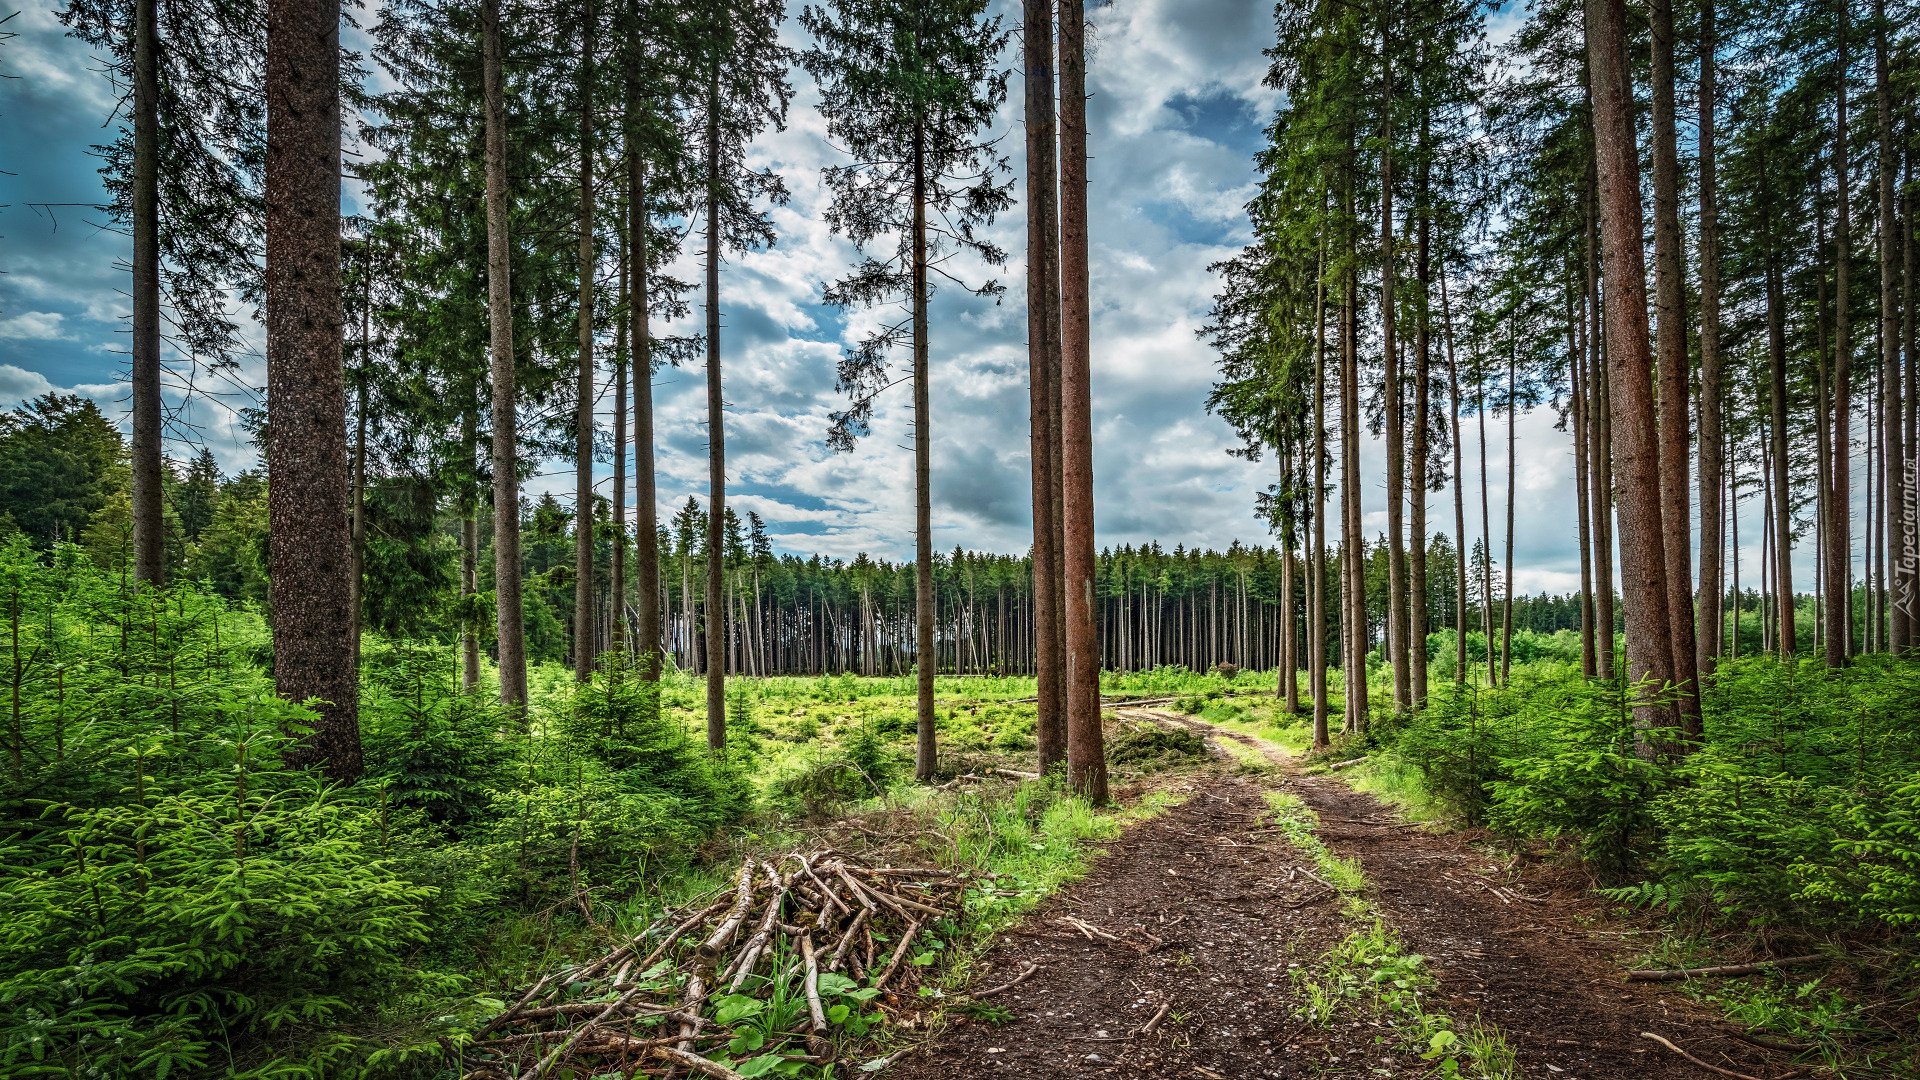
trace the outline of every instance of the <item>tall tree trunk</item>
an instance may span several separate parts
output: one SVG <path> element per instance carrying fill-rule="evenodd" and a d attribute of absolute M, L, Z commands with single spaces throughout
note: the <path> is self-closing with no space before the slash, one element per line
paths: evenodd
<path fill-rule="evenodd" d="M 586 682 L 591 676 L 595 660 L 593 462 L 594 398 L 594 336 L 593 313 L 595 260 L 593 229 L 593 154 L 594 12 L 592 0 L 584 0 L 580 75 L 578 249 L 578 347 L 576 385 L 575 447 L 576 462 L 575 593 L 573 660 L 576 681 Z"/>
<path fill-rule="evenodd" d="M 349 637 L 356 667 L 360 660 L 364 585 L 366 458 L 368 403 L 368 388 L 364 376 L 357 387 L 357 395 L 351 483 L 352 491 L 348 585 Z"/>
<path fill-rule="evenodd" d="M 1504 590 L 1500 682 L 1502 686 L 1510 685 L 1514 600 L 1514 550 L 1516 466 L 1516 423 L 1519 407 L 1514 350 L 1510 348 L 1508 368 L 1506 479 L 1506 518 Z"/>
<path fill-rule="evenodd" d="M 621 318 L 616 325 L 613 448 L 612 536 L 610 574 L 610 650 L 626 651 L 628 634 L 626 574 L 627 416 L 627 381 L 629 350 L 629 320 Z M 637 210 L 621 198 L 617 251 L 618 259 L 618 302 L 616 310 L 624 314 L 632 302 L 630 249 L 626 215 Z"/>
<path fill-rule="evenodd" d="M 268 374 L 268 475 L 271 603 L 276 693 L 289 701 L 321 700 L 311 731 L 287 752 L 290 766 L 322 766 L 333 780 L 351 783 L 362 771 L 349 599 L 351 555 L 340 273 L 340 103 L 337 4 L 315 0 L 271 0 L 268 11 L 266 79 L 267 141 L 265 160 L 265 297 Z"/>
<path fill-rule="evenodd" d="M 158 176 L 159 172 L 159 98 L 157 0 L 135 0 L 133 95 L 134 142 L 131 179 L 132 271 L 132 335 L 129 363 L 132 388 L 131 491 L 134 578 L 137 583 L 158 585 L 164 583 L 163 451 L 162 446 L 160 269 Z"/>
<path fill-rule="evenodd" d="M 1883 408 L 1883 511 L 1895 537 L 1903 536 L 1907 445 L 1904 437 L 1903 394 L 1900 366 L 1900 273 L 1895 264 L 1896 234 L 1900 223 L 1895 198 L 1896 146 L 1893 128 L 1894 106 L 1890 82 L 1885 0 L 1875 0 L 1875 70 L 1879 181 L 1881 311 L 1880 332 Z M 1907 562 L 1897 542 L 1888 553 L 1887 591 L 1894 602 L 1889 605 L 1889 651 L 1897 656 L 1906 654 L 1912 639 L 1912 625 L 1906 605 L 1899 600 L 1912 583 Z"/>
<path fill-rule="evenodd" d="M 1593 571 L 1591 544 L 1588 454 L 1589 426 L 1585 398 L 1589 377 L 1585 371 L 1585 339 L 1587 314 L 1583 294 L 1577 310 L 1570 305 L 1570 381 L 1569 412 L 1573 431 L 1577 513 L 1577 531 L 1580 553 L 1581 597 L 1580 621 L 1582 677 L 1586 679 L 1595 678 L 1596 670 Z"/>
<path fill-rule="evenodd" d="M 1309 622 L 1310 682 L 1313 705 L 1313 750 L 1324 750 L 1330 745 L 1329 724 L 1329 695 L 1326 640 L 1327 621 L 1326 508 L 1328 461 L 1326 433 L 1326 243 L 1327 197 L 1323 187 L 1320 218 L 1322 222 L 1315 287 L 1315 323 L 1313 409 L 1313 464 L 1312 468 L 1314 508 L 1312 523 L 1311 581 Z"/>
<path fill-rule="evenodd" d="M 1441 298 L 1442 322 L 1450 392 L 1450 420 L 1453 461 L 1456 558 L 1455 565 L 1455 679 L 1456 685 L 1464 685 L 1467 675 L 1468 561 L 1469 549 L 1466 537 L 1463 456 L 1460 421 L 1463 406 L 1452 332 L 1447 278 L 1443 263 L 1437 268 Z"/>
<path fill-rule="evenodd" d="M 917 665 L 916 779 L 926 783 L 934 779 L 937 763 L 935 734 L 934 665 L 925 661 L 936 645 L 934 622 L 933 544 L 931 534 L 930 469 L 931 455 L 927 293 L 928 254 L 926 208 L 928 193 L 925 167 L 926 129 L 917 124 L 913 151 L 912 324 L 913 337 L 916 560 L 915 568 L 917 653 L 924 660 Z"/>
<path fill-rule="evenodd" d="M 477 522 L 478 500 L 470 479 L 463 478 L 463 490 L 459 502 L 461 513 L 461 595 L 463 611 L 470 610 L 471 599 L 477 591 L 478 526 Z M 472 693 L 477 689 L 480 671 L 479 640 L 478 628 L 470 616 L 463 615 L 461 626 L 461 693 Z M 478 451 L 478 405 L 475 401 L 462 415 L 463 462 L 469 470 L 476 464 Z M 359 547 L 363 534 L 356 501 L 356 567 L 360 562 Z M 360 446 L 356 451 L 356 477 L 361 476 L 364 450 L 364 428 Z M 358 611 L 354 622 L 358 626 Z"/>
<path fill-rule="evenodd" d="M 1108 801 L 1108 781 L 1102 740 L 1099 685 L 1100 667 L 1096 618 L 1098 564 L 1096 559 L 1091 412 L 1086 64 L 1083 8 L 1077 0 L 1059 4 L 1060 287 L 1061 291 L 1060 429 L 1063 553 L 1064 686 L 1068 734 L 1068 776 L 1074 788 L 1097 805 Z"/>
<path fill-rule="evenodd" d="M 1055 468 L 1057 457 L 1061 344 L 1059 238 L 1054 89 L 1053 5 L 1047 0 L 1024 0 L 1023 19 L 1027 176 L 1028 250 L 1028 299 L 1034 542 L 1033 547 L 1033 636 L 1037 692 L 1035 736 L 1041 773 L 1066 760 L 1068 736 L 1063 665 L 1065 649 L 1061 589 L 1063 578 L 1063 539 L 1054 528 L 1061 495 L 1061 472 Z"/>
<path fill-rule="evenodd" d="M 1423 708 L 1428 687 L 1428 658 L 1427 631 L 1428 592 L 1427 565 L 1428 426 L 1430 422 L 1431 330 L 1430 275 L 1430 220 L 1428 204 L 1428 167 L 1423 158 L 1419 174 L 1419 221 L 1415 272 L 1418 292 L 1418 319 L 1416 329 L 1414 406 L 1412 456 L 1409 473 L 1409 521 L 1411 537 L 1408 615 L 1408 638 L 1410 653 L 1411 706 L 1416 709 Z M 1422 118 L 1422 145 L 1426 144 L 1427 122 Z"/>
<path fill-rule="evenodd" d="M 1700 16 L 1700 73 L 1698 114 L 1700 307 L 1700 424 L 1699 439 L 1701 520 L 1700 567 L 1697 604 L 1699 632 L 1696 647 L 1696 669 L 1702 679 L 1710 678 L 1723 646 L 1725 594 L 1722 511 L 1726 501 L 1725 444 L 1723 421 L 1723 361 L 1720 350 L 1720 288 L 1715 115 L 1717 90 L 1715 9 L 1713 0 L 1703 0 Z"/>
<path fill-rule="evenodd" d="M 1652 48 L 1651 78 L 1655 277 L 1658 318 L 1656 332 L 1660 504 L 1673 672 L 1680 721 L 1690 741 L 1700 736 L 1691 561 L 1690 376 L 1685 311 L 1685 279 L 1679 218 L 1679 174 L 1674 93 L 1674 33 L 1671 0 L 1651 0 Z"/>
<path fill-rule="evenodd" d="M 483 76 L 485 99 L 485 155 L 488 250 L 488 300 L 492 429 L 491 468 L 492 472 L 497 654 L 501 704 L 511 719 L 523 722 L 528 695 L 521 578 L 516 381 L 509 228 L 510 209 L 506 164 L 506 125 L 498 0 L 482 0 Z"/>
<path fill-rule="evenodd" d="M 1346 572 L 1343 593 L 1346 603 L 1343 624 L 1347 625 L 1348 655 L 1345 666 L 1347 731 L 1364 736 L 1369 722 L 1368 682 L 1365 658 L 1367 650 L 1367 620 L 1362 533 L 1362 490 L 1359 471 L 1360 411 L 1357 328 L 1358 318 L 1358 284 L 1356 274 L 1350 268 L 1346 276 L 1343 318 L 1342 410 L 1343 450 L 1343 553 Z M 1350 191 L 1347 218 L 1353 219 Z"/>
<path fill-rule="evenodd" d="M 1395 289 L 1397 275 L 1393 220 L 1393 67 L 1384 16 L 1380 40 L 1383 82 L 1380 174 L 1381 304 L 1386 454 L 1386 481 L 1388 532 L 1388 610 L 1385 622 L 1388 658 L 1391 664 L 1394 712 L 1403 714 L 1411 708 L 1406 569 L 1405 504 L 1405 431 Z"/>
<path fill-rule="evenodd" d="M 636 638 L 642 678 L 657 682 L 663 666 L 664 624 L 661 600 L 651 381 L 652 370 L 648 226 L 650 222 L 645 159 L 639 147 L 630 138 L 627 163 L 628 173 L 633 286 L 629 311 L 633 361 L 633 388 L 635 520 Z M 641 115 L 641 94 L 637 79 L 629 78 L 627 85 L 627 116 L 632 119 Z"/>
<path fill-rule="evenodd" d="M 1490 496 L 1487 467 L 1486 415 L 1488 406 L 1486 384 L 1484 371 L 1477 371 L 1478 397 L 1477 417 L 1483 548 L 1482 575 L 1482 606 L 1481 617 L 1486 659 L 1486 675 L 1489 686 L 1495 684 L 1493 616 L 1494 591 L 1491 573 L 1492 559 L 1490 513 Z"/>
<path fill-rule="evenodd" d="M 1626 608 L 1629 676 L 1636 687 L 1635 720 L 1643 728 L 1673 726 L 1673 711 L 1657 695 L 1673 681 L 1674 654 L 1661 528 L 1658 438 L 1651 382 L 1638 158 L 1633 119 L 1633 98 L 1626 52 L 1624 0 L 1586 0 L 1586 19 L 1605 271 L 1608 358 L 1617 500 L 1622 524 L 1620 546 Z"/>
<path fill-rule="evenodd" d="M 1770 214 L 1764 214 L 1766 254 L 1765 278 L 1770 387 L 1770 470 L 1768 495 L 1772 534 L 1772 581 L 1776 596 L 1778 631 L 1775 637 L 1781 661 L 1790 661 L 1797 653 L 1790 533 L 1790 489 L 1787 422 L 1789 409 L 1783 283 Z"/>
<path fill-rule="evenodd" d="M 1589 466 L 1593 509 L 1596 599 L 1595 611 L 1598 678 L 1611 681 L 1615 674 L 1614 516 L 1611 394 L 1599 277 L 1598 204 L 1597 163 L 1590 162 L 1588 211 L 1586 220 L 1587 280 L 1587 307 L 1591 317 L 1587 352 L 1589 387 L 1587 413 L 1589 424 Z"/>
<path fill-rule="evenodd" d="M 724 407 L 721 374 L 719 283 L 720 250 L 725 236 L 720 224 L 721 160 L 719 141 L 720 75 L 717 56 L 709 76 L 706 128 L 706 181 L 707 249 L 705 255 L 707 387 L 709 442 L 709 518 L 707 532 L 707 580 L 705 612 L 707 733 L 709 750 L 723 750 L 726 742 L 725 677 L 724 540 L 725 459 L 724 450 Z"/>
<path fill-rule="evenodd" d="M 1851 399 L 1850 218 L 1848 141 L 1848 0 L 1838 0 L 1835 130 L 1832 152 L 1836 183 L 1834 356 L 1832 372 L 1832 435 L 1826 515 L 1825 558 L 1827 595 L 1825 661 L 1828 667 L 1846 666 L 1851 652 Z"/>

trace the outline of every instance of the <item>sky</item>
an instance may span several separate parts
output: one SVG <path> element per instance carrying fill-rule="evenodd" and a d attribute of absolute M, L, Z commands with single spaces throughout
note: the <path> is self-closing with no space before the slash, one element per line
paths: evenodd
<path fill-rule="evenodd" d="M 1198 336 L 1218 285 L 1208 266 L 1235 253 L 1250 237 L 1244 208 L 1256 181 L 1252 159 L 1278 98 L 1262 85 L 1274 11 L 1266 0 L 1122 0 L 1090 9 L 1089 116 L 1093 406 L 1097 543 L 1209 547 L 1272 542 L 1253 508 L 1275 465 L 1234 456 L 1235 434 L 1204 408 L 1217 356 Z M 793 199 L 769 210 L 779 238 L 771 249 L 732 257 L 722 273 L 722 342 L 730 505 L 761 514 L 779 551 L 910 559 L 914 544 L 910 385 L 883 394 L 868 438 L 849 454 L 825 447 L 828 413 L 846 404 L 834 387 L 836 359 L 880 314 L 843 314 L 821 303 L 822 289 L 855 259 L 851 245 L 826 228 L 821 169 L 842 159 L 827 141 L 811 79 L 797 69 L 789 124 L 756 140 L 751 163 L 783 174 Z M 1 49 L 0 101 L 0 408 L 48 391 L 83 393 L 124 419 L 128 240 L 87 205 L 104 200 L 91 145 L 106 141 L 116 94 L 83 45 L 64 36 L 55 12 L 36 0 L 5 27 L 18 35 Z M 1031 543 L 1023 205 L 1017 202 L 988 232 L 1014 259 L 1005 268 L 957 265 L 972 281 L 993 276 L 1008 287 L 998 303 L 949 288 L 936 295 L 930 315 L 934 546 L 1023 553 Z M 1550 408 L 1517 419 L 1515 585 L 1524 592 L 1578 588 L 1571 440 Z M 693 496 L 704 502 L 707 482 L 704 368 L 663 369 L 655 380 L 658 482 L 663 519 Z M 266 377 L 258 355 L 192 412 L 195 436 L 230 473 L 259 464 L 236 419 Z M 1364 523 L 1369 534 L 1385 531 L 1384 446 L 1369 437 L 1363 445 Z M 1496 555 L 1504 552 L 1505 424 L 1496 418 L 1487 449 Z M 1024 164 L 1018 71 L 992 131 L 1018 177 Z M 528 487 L 571 501 L 570 465 L 555 460 Z M 1452 492 L 1438 492 L 1428 510 L 1436 531 L 1452 531 Z M 1512 8 L 1495 15 L 1492 36 L 1503 39 L 1520 17 Z M 999 0 L 992 10 L 1014 26 L 1018 5 Z M 783 34 L 796 49 L 807 44 L 791 18 Z M 1475 509 L 1481 494 L 1471 465 L 1466 495 Z M 691 261 L 667 271 L 698 281 Z M 1757 571 L 1757 548 L 1747 549 L 1747 575 Z M 682 328 L 697 333 L 698 305 Z"/>

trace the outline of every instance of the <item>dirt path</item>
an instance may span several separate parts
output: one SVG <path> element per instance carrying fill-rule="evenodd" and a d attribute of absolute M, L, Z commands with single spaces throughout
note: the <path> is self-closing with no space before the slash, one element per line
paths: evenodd
<path fill-rule="evenodd" d="M 1553 1080 L 1692 1080 L 1713 1075 L 1638 1036 L 1643 1030 L 1661 1034 L 1709 1062 L 1759 1077 L 1781 1077 L 1781 1055 L 1745 1044 L 1666 984 L 1625 984 L 1613 956 L 1621 939 L 1584 930 L 1574 918 L 1594 909 L 1582 883 L 1555 883 L 1543 872 L 1506 884 L 1498 863 L 1464 839 L 1395 825 L 1388 807 L 1332 778 L 1302 778 L 1272 744 L 1185 717 L 1125 709 L 1135 718 L 1209 729 L 1203 733 L 1257 747 L 1283 765 L 1277 776 L 1203 775 L 1186 782 L 1186 803 L 1129 830 L 1083 882 L 1057 895 L 995 947 L 976 986 L 998 986 L 1033 962 L 1041 966 L 1025 983 L 990 999 L 1012 1015 L 1000 1025 L 962 1019 L 923 1050 L 900 1059 L 890 1074 L 920 1080 L 978 1077 L 1037 1078 L 1071 1074 L 1149 1077 L 1425 1076 L 1435 1066 L 1382 1040 L 1384 1030 L 1359 1015 L 1341 1017 L 1330 1029 L 1302 1024 L 1289 967 L 1310 967 L 1353 928 L 1336 897 L 1297 870 L 1313 865 L 1274 832 L 1251 832 L 1266 811 L 1265 790 L 1290 790 L 1321 816 L 1321 839 L 1339 855 L 1359 859 L 1372 885 L 1372 899 L 1441 983 L 1435 999 L 1456 1020 L 1496 1023 L 1518 1055 L 1516 1075 Z M 1169 1010 L 1155 1033 L 1139 1031 L 1164 1005 Z M 1123 941 L 1077 928 L 1070 917 Z M 1496 879 L 1515 899 L 1493 894 Z"/>

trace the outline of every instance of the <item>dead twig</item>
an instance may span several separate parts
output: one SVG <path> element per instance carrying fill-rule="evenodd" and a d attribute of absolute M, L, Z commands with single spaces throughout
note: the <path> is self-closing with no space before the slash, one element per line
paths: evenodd
<path fill-rule="evenodd" d="M 1669 981 L 1705 977 L 1737 976 L 1758 973 L 1774 967 L 1800 966 L 1831 959 L 1823 954 L 1813 954 L 1764 961 L 1746 964 L 1682 969 L 1657 969 L 1628 971 L 1628 979 L 1636 981 Z"/>
<path fill-rule="evenodd" d="M 1696 1065 L 1718 1074 L 1742 1080 L 1762 1080 L 1757 1077 L 1716 1066 L 1702 1060 L 1689 1053 L 1663 1037 L 1649 1032 L 1642 1032 L 1642 1037 L 1655 1041 L 1666 1047 Z"/>
<path fill-rule="evenodd" d="M 1039 965 L 1035 962 L 1029 961 L 1024 969 L 1011 980 L 1003 984 L 984 990 L 974 992 L 971 996 L 977 999 L 998 994 L 1015 987 L 1027 979 L 1038 969 Z"/>

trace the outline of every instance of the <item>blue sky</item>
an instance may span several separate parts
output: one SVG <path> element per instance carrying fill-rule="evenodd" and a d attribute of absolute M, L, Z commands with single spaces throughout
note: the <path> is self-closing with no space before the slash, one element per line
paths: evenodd
<path fill-rule="evenodd" d="M 1090 11 L 1095 23 L 1089 79 L 1096 516 L 1100 544 L 1269 542 L 1252 509 L 1272 465 L 1229 456 L 1234 435 L 1203 408 L 1215 357 L 1197 337 L 1216 285 L 1206 266 L 1235 252 L 1248 234 L 1243 208 L 1255 180 L 1251 159 L 1277 100 L 1263 86 L 1272 6 L 1245 0 L 1121 0 Z M 766 134 L 754 147 L 755 162 L 784 174 L 794 199 L 771 213 L 780 238 L 772 249 L 733 259 L 722 280 L 731 501 L 763 515 L 782 550 L 849 557 L 862 550 L 897 559 L 912 553 L 912 468 L 906 386 L 883 397 L 869 437 L 850 455 L 826 450 L 827 413 L 843 404 L 833 388 L 835 359 L 878 314 L 841 315 L 819 304 L 821 289 L 852 261 L 851 246 L 825 229 L 820 169 L 835 162 L 805 73 L 794 72 L 798 92 L 786 131 Z M 52 10 L 30 6 L 7 27 L 20 34 L 1 55 L 0 126 L 0 243 L 0 407 L 54 388 L 92 395 L 115 416 L 122 412 L 127 240 L 82 206 L 36 210 L 29 203 L 93 203 L 103 198 L 89 146 L 110 136 L 102 127 L 116 99 L 83 45 L 64 36 Z M 991 230 L 1015 260 L 998 276 L 1010 289 L 999 305 L 948 289 L 936 299 L 932 321 L 935 546 L 1021 551 L 1030 544 L 1024 282 L 1024 208 L 1018 204 Z M 1516 583 L 1525 590 L 1577 588 L 1570 440 L 1547 409 L 1519 419 Z M 706 495 L 704 376 L 698 368 L 662 371 L 656 389 L 661 512 Z M 253 452 L 223 406 L 195 410 L 204 440 L 229 472 L 255 465 Z M 1385 528 L 1383 452 L 1372 440 L 1363 449 L 1367 529 Z M 995 129 L 1018 171 L 1022 167 L 1017 77 Z M 1503 425 L 1490 430 L 1489 467 L 1497 538 L 1506 474 Z M 554 461 L 532 487 L 570 499 L 568 465 Z M 1428 516 L 1444 531 L 1452 520 L 1450 491 L 1436 494 Z M 240 375 L 250 387 L 265 381 L 257 358 Z M 1502 38 L 1516 17 L 1503 11 L 1493 29 Z M 1012 25 L 1018 5 L 996 5 Z M 805 45 L 789 20 L 789 43 Z M 690 263 L 677 276 L 698 280 Z"/>

